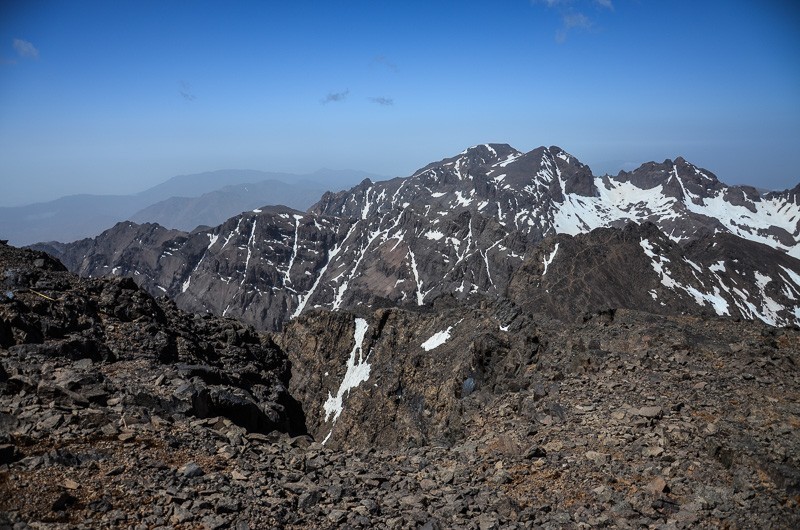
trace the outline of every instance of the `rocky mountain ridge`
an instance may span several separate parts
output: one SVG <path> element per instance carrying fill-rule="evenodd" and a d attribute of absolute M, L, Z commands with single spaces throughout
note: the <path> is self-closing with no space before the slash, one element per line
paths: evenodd
<path fill-rule="evenodd" d="M 408 178 L 376 183 L 366 180 L 348 192 L 327 193 L 308 213 L 279 207 L 258 208 L 210 229 L 189 233 L 169 231 L 155 225 L 121 223 L 96 238 L 65 245 L 38 246 L 57 255 L 73 271 L 85 276 L 130 275 L 153 294 L 166 293 L 186 310 L 237 317 L 262 329 L 281 329 L 285 322 L 314 307 L 335 308 L 423 305 L 447 294 L 463 300 L 480 293 L 509 298 L 522 307 L 537 303 L 564 318 L 577 318 L 576 307 L 586 312 L 611 307 L 641 308 L 662 314 L 707 313 L 783 325 L 800 322 L 800 263 L 796 258 L 800 233 L 800 207 L 796 191 L 760 195 L 751 188 L 724 186 L 714 175 L 681 159 L 643 165 L 633 172 L 601 177 L 559 147 L 539 148 L 525 154 L 500 143 L 469 148 L 459 155 L 427 166 Z M 622 228 L 632 222 L 644 223 L 641 228 Z"/>
<path fill-rule="evenodd" d="M 800 212 L 799 185 L 795 189 L 761 195 L 751 186 L 726 186 L 711 172 L 697 167 L 680 157 L 660 163 L 648 162 L 631 172 L 622 171 L 616 176 L 594 176 L 590 168 L 559 147 L 540 147 L 525 154 L 506 144 L 485 144 L 472 147 L 455 156 L 426 166 L 407 179 L 399 179 L 378 183 L 366 181 L 350 191 L 326 194 L 310 211 L 331 215 L 363 218 L 373 209 L 380 213 L 423 202 L 434 223 L 448 211 L 463 209 L 480 212 L 537 240 L 556 233 L 578 234 L 600 227 L 621 226 L 628 222 L 653 222 L 674 241 L 679 242 L 713 231 L 727 232 L 783 250 L 795 257 L 800 257 Z"/>

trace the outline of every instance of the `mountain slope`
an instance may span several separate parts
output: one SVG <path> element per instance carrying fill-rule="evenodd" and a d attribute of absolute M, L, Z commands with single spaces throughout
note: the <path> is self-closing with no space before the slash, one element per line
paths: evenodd
<path fill-rule="evenodd" d="M 184 309 L 236 317 L 264 329 L 280 329 L 285 321 L 317 306 L 332 309 L 384 306 L 421 306 L 447 295 L 464 301 L 475 295 L 506 297 L 531 310 L 547 311 L 569 321 L 585 312 L 614 307 L 636 308 L 664 314 L 701 313 L 761 320 L 777 326 L 797 322 L 800 317 L 800 262 L 778 250 L 728 234 L 713 233 L 679 244 L 667 237 L 654 224 L 630 225 L 623 229 L 599 229 L 575 236 L 563 234 L 535 243 L 499 222 L 465 209 L 431 226 L 423 212 L 411 207 L 356 219 L 306 214 L 283 208 L 268 208 L 238 216 L 215 228 L 189 234 L 152 225 L 120 224 L 100 236 L 51 250 L 71 269 L 83 275 L 131 275 L 153 294 L 168 294 Z"/>
<path fill-rule="evenodd" d="M 727 232 L 780 249 L 800 258 L 800 206 L 797 189 L 760 195 L 752 187 L 724 185 L 713 174 L 679 158 L 658 163 L 649 162 L 630 172 L 621 172 L 616 176 L 594 177 L 589 168 L 559 147 L 539 148 L 524 154 L 504 144 L 487 144 L 469 148 L 457 156 L 426 166 L 409 178 L 377 183 L 365 181 L 351 191 L 326 194 L 311 210 L 320 213 L 362 218 L 371 211 L 383 212 L 409 204 L 424 204 L 433 223 L 455 211 L 467 209 L 495 219 L 501 224 L 521 231 L 534 240 L 558 233 L 576 234 L 600 227 L 621 226 L 628 221 L 653 222 L 674 241 L 684 241 L 712 231 Z"/>
<path fill-rule="evenodd" d="M 724 186 L 713 175 L 682 160 L 645 164 L 633 172 L 596 178 L 587 167 L 556 146 L 522 153 L 506 145 L 494 144 L 473 147 L 454 157 L 429 165 L 408 178 L 375 183 L 367 179 L 348 192 L 328 193 L 306 213 L 284 208 L 255 209 L 214 228 L 190 233 L 171 232 L 152 225 L 120 224 L 96 238 L 52 249 L 72 270 L 84 275 L 132 275 L 152 293 L 167 293 L 185 309 L 237 317 L 264 329 L 281 329 L 284 322 L 314 307 L 337 309 L 387 305 L 423 305 L 447 294 L 463 300 L 477 294 L 506 297 L 527 308 L 534 302 L 563 318 L 575 318 L 583 311 L 614 307 L 645 308 L 652 312 L 669 314 L 711 312 L 718 315 L 762 320 L 776 326 L 800 322 L 800 262 L 793 257 L 799 249 L 794 218 L 800 215 L 796 192 L 759 196 L 752 188 Z M 620 229 L 632 221 L 644 223 L 641 227 Z"/>

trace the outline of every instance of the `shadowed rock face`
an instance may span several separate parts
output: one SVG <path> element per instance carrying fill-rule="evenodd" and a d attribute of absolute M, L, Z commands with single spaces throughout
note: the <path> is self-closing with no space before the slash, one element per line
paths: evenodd
<path fill-rule="evenodd" d="M 272 431 L 305 432 L 302 412 L 297 403 L 287 392 L 290 370 L 287 358 L 268 338 L 237 322 L 209 316 L 201 317 L 182 312 L 167 298 L 154 299 L 128 278 L 82 280 L 65 271 L 62 265 L 45 254 L 0 245 L 0 266 L 3 288 L 0 298 L 0 342 L 6 389 L 59 396 L 64 404 L 85 407 L 92 403 L 106 404 L 113 401 L 127 405 L 140 405 L 154 413 L 178 413 L 201 417 L 223 416 L 250 431 L 266 433 Z M 116 414 L 107 410 L 105 421 L 112 421 Z"/>
<path fill-rule="evenodd" d="M 390 309 L 381 309 L 360 319 L 367 330 L 362 341 L 356 332 L 357 322 L 352 315 L 344 312 L 316 311 L 293 321 L 277 339 L 290 356 L 294 369 L 290 390 L 304 405 L 310 433 L 334 447 L 417 446 L 432 444 L 448 446 L 466 437 L 464 399 L 473 392 L 482 391 L 486 395 L 527 387 L 528 369 L 535 363 L 540 345 L 536 330 L 528 329 L 518 334 L 502 333 L 492 311 L 468 310 L 443 301 L 435 310 L 422 312 Z M 342 385 L 347 386 L 349 366 L 360 363 L 368 367 L 368 379 L 343 393 Z M 343 396 L 338 404 L 341 414 L 328 413 L 329 398 Z M 359 351 L 352 361 L 347 353 L 355 348 Z M 515 312 L 509 305 L 507 311 Z"/>
<path fill-rule="evenodd" d="M 417 212 L 406 210 L 383 231 L 379 222 L 372 232 L 360 232 L 361 221 L 323 218 L 276 208 L 235 218 L 213 231 L 177 235 L 154 225 L 120 225 L 97 240 L 88 240 L 72 247 L 67 256 L 85 255 L 77 265 L 78 272 L 88 276 L 129 274 L 153 294 L 169 294 L 184 310 L 237 317 L 261 329 L 280 330 L 286 321 L 315 307 L 338 309 L 366 307 L 420 307 L 447 295 L 464 301 L 477 294 L 509 299 L 527 310 L 547 312 L 564 320 L 578 319 L 583 312 L 614 308 L 634 308 L 662 314 L 705 314 L 761 320 L 776 326 L 797 322 L 800 296 L 800 262 L 780 251 L 730 234 L 708 234 L 680 244 L 667 237 L 653 224 L 596 230 L 575 236 L 557 235 L 533 245 L 518 232 L 510 232 L 495 220 L 465 211 L 435 229 L 435 237 L 452 241 L 449 247 L 439 248 L 425 235 L 433 232 Z M 410 241 L 391 236 L 394 230 L 423 235 Z"/>

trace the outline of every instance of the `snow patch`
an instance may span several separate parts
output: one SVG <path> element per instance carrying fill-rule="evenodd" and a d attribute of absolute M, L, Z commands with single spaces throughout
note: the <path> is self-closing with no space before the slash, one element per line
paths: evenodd
<path fill-rule="evenodd" d="M 460 191 L 456 191 L 456 202 L 458 205 L 465 206 L 465 207 L 471 205 L 472 201 L 469 198 L 463 197 Z"/>
<path fill-rule="evenodd" d="M 420 278 L 415 257 L 413 252 L 409 247 L 408 251 L 412 267 L 412 271 L 414 276 L 417 287 L 416 291 L 417 303 L 420 306 L 424 305 L 424 299 L 425 293 L 423 293 L 422 288 L 423 283 Z"/>
<path fill-rule="evenodd" d="M 709 270 L 716 273 L 719 272 L 726 272 L 724 260 L 720 260 L 709 267 Z"/>
<path fill-rule="evenodd" d="M 800 274 L 798 274 L 792 270 L 781 265 L 779 265 L 789 276 L 792 281 L 799 287 L 800 287 Z"/>
<path fill-rule="evenodd" d="M 303 216 L 301 215 L 294 214 L 295 222 L 295 226 L 293 248 L 290 258 L 283 280 L 284 287 L 286 284 L 291 283 L 290 273 L 297 254 L 298 244 L 299 223 Z"/>
<path fill-rule="evenodd" d="M 692 286 L 687 286 L 680 283 L 673 279 L 665 265 L 671 261 L 665 257 L 656 254 L 652 243 L 646 239 L 642 239 L 639 244 L 643 249 L 645 254 L 650 258 L 653 269 L 659 275 L 661 282 L 664 286 L 673 290 L 680 289 L 691 295 L 699 306 L 710 305 L 719 316 L 730 315 L 728 302 L 722 297 L 718 287 L 714 286 L 714 293 L 705 293 Z M 656 299 L 655 293 L 650 291 L 651 296 Z"/>
<path fill-rule="evenodd" d="M 452 325 L 445 330 L 436 333 L 420 345 L 425 351 L 429 351 L 434 349 L 446 343 L 450 338 L 450 334 L 452 329 Z"/>
<path fill-rule="evenodd" d="M 342 242 L 329 252 L 327 261 L 320 271 L 314 283 L 309 291 L 299 300 L 298 305 L 290 319 L 294 319 L 302 312 L 310 298 L 316 290 L 329 265 L 341 250 L 343 245 L 349 238 L 358 223 L 354 223 L 350 228 Z"/>
<path fill-rule="evenodd" d="M 522 153 L 513 153 L 515 154 L 510 154 L 506 159 L 498 164 L 496 164 L 500 167 L 506 167 L 517 159 L 522 156 Z"/>
<path fill-rule="evenodd" d="M 554 248 L 552 252 L 549 257 L 545 258 L 544 263 L 544 270 L 542 274 L 543 277 L 546 274 L 548 266 L 551 264 L 557 252 L 559 247 L 559 243 L 556 243 Z"/>
<path fill-rule="evenodd" d="M 367 321 L 361 318 L 355 318 L 354 346 L 349 355 L 346 365 L 346 372 L 335 397 L 328 393 L 328 398 L 323 406 L 326 423 L 333 416 L 332 421 L 334 425 L 343 410 L 343 400 L 346 394 L 363 382 L 367 381 L 370 375 L 369 354 L 364 357 L 363 343 L 368 327 Z M 326 436 L 322 443 L 327 442 L 331 435 L 333 428 L 330 433 Z M 358 352 L 358 360 L 355 359 Z"/>
<path fill-rule="evenodd" d="M 430 240 L 437 240 L 443 239 L 444 235 L 441 231 L 437 230 L 430 230 L 424 234 L 425 237 Z"/>
<path fill-rule="evenodd" d="M 208 236 L 210 241 L 208 247 L 206 248 L 210 248 L 215 244 L 219 237 L 219 234 L 215 234 L 207 233 L 207 237 Z"/>
<path fill-rule="evenodd" d="M 242 279 L 240 285 L 243 285 L 246 279 L 249 262 L 251 258 L 252 246 L 255 234 L 256 229 L 257 219 L 253 218 L 253 224 L 251 230 L 250 236 L 247 243 L 247 255 L 245 263 L 244 268 Z"/>
<path fill-rule="evenodd" d="M 703 271 L 701 267 L 692 261 L 688 259 L 685 259 L 685 262 L 698 272 L 702 273 Z"/>
<path fill-rule="evenodd" d="M 785 309 L 785 308 L 766 293 L 765 286 L 774 280 L 767 275 L 763 274 L 758 271 L 754 271 L 757 286 L 759 289 L 762 301 L 762 307 L 763 313 L 759 312 L 754 309 L 754 313 L 764 322 L 773 326 L 777 326 L 783 320 L 778 316 L 778 312 Z"/>
<path fill-rule="evenodd" d="M 371 206 L 370 195 L 372 189 L 371 185 L 367 190 L 365 194 L 365 202 L 364 206 L 362 210 L 362 214 L 361 216 L 362 220 L 366 220 Z"/>

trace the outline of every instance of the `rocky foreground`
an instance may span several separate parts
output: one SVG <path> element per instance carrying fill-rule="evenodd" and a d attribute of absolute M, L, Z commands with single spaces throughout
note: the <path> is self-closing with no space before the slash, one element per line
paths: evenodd
<path fill-rule="evenodd" d="M 659 316 L 630 310 L 587 314 L 581 323 L 568 324 L 490 300 L 444 303 L 416 311 L 381 309 L 359 313 L 317 311 L 302 315 L 279 334 L 261 334 L 228 318 L 197 317 L 179 310 L 166 299 L 153 299 L 127 279 L 80 280 L 44 254 L 0 246 L 0 527 L 131 528 L 593 528 L 798 528 L 800 522 L 800 330 L 725 319 Z M 344 394 L 339 419 L 327 418 L 322 404 L 342 386 L 349 352 L 362 347 L 370 376 Z M 445 328 L 453 330 L 447 340 L 429 341 Z M 355 344 L 359 323 L 362 319 L 363 344 Z"/>

